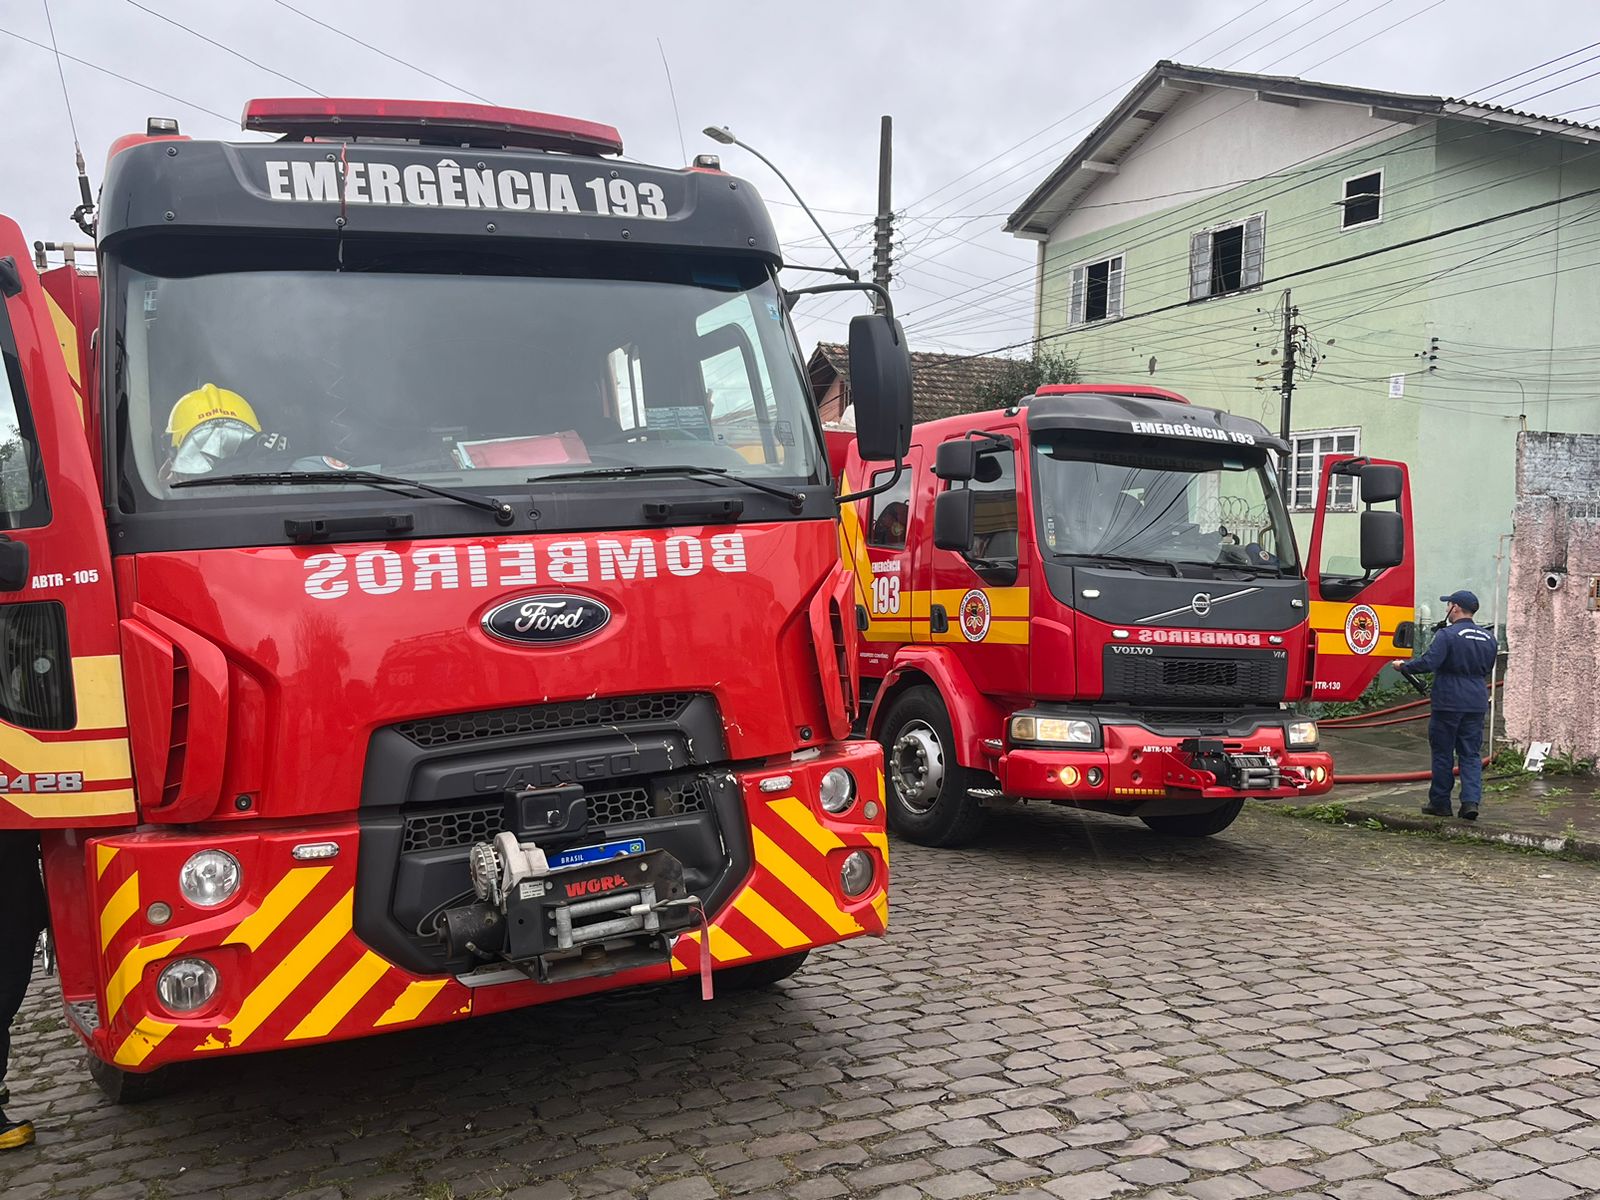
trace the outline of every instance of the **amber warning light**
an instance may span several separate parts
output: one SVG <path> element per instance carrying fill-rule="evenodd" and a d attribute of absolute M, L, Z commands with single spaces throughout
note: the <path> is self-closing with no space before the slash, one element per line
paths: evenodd
<path fill-rule="evenodd" d="M 250 100 L 246 105 L 241 124 L 244 130 L 281 134 L 290 139 L 373 137 L 410 139 L 428 143 L 555 150 L 586 155 L 620 155 L 624 148 L 619 131 L 610 126 L 569 117 L 481 104 L 349 98 L 278 98 Z"/>

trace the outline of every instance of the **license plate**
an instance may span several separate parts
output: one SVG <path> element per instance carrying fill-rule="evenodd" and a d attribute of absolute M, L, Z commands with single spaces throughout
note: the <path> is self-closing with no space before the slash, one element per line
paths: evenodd
<path fill-rule="evenodd" d="M 628 839 L 558 852 L 547 857 L 551 869 L 560 869 L 600 862 L 621 856 L 643 854 L 647 848 L 643 839 Z"/>

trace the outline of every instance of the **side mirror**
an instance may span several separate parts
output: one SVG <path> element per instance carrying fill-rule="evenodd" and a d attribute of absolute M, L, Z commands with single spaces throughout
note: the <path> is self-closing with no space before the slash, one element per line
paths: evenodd
<path fill-rule="evenodd" d="M 902 458 L 909 451 L 912 423 L 912 371 L 904 334 L 897 323 L 880 314 L 853 317 L 849 327 L 849 361 L 851 398 L 855 409 L 856 435 L 861 459 L 893 461 Z"/>
<path fill-rule="evenodd" d="M 949 481 L 968 481 L 975 477 L 977 470 L 977 445 L 972 439 L 962 438 L 941 443 L 936 450 L 934 473 L 936 477 Z"/>
<path fill-rule="evenodd" d="M 1397 512 L 1368 509 L 1360 513 L 1360 557 L 1363 570 L 1370 572 L 1400 565 L 1404 561 L 1405 537 L 1403 517 Z"/>
<path fill-rule="evenodd" d="M 1367 464 L 1360 471 L 1360 494 L 1363 502 L 1369 504 L 1397 501 L 1402 494 L 1404 483 L 1403 472 L 1398 466 Z"/>
<path fill-rule="evenodd" d="M 933 541 L 937 548 L 965 553 L 971 548 L 974 533 L 975 494 L 969 487 L 955 490 L 946 490 L 937 497 L 935 504 Z"/>
<path fill-rule="evenodd" d="M 22 590 L 29 584 L 29 568 L 30 558 L 28 545 L 0 535 L 0 592 L 14 592 Z"/>

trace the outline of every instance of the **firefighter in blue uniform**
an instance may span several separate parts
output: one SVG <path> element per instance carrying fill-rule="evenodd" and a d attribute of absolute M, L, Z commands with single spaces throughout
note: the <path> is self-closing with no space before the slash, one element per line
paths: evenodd
<path fill-rule="evenodd" d="M 1432 776 L 1427 804 L 1420 810 L 1426 815 L 1451 816 L 1454 766 L 1459 763 L 1461 786 L 1459 816 L 1465 820 L 1476 820 L 1483 790 L 1481 751 L 1486 710 L 1498 651 L 1496 635 L 1472 621 L 1480 605 L 1471 591 L 1459 590 L 1440 599 L 1447 604 L 1446 625 L 1435 636 L 1424 655 L 1396 668 L 1408 677 L 1424 673 L 1434 674 L 1429 738 L 1432 755 Z"/>

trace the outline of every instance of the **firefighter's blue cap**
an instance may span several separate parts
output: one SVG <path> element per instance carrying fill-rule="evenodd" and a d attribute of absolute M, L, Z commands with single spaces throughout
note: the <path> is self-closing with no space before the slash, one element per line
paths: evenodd
<path fill-rule="evenodd" d="M 1455 604 L 1469 614 L 1475 614 L 1480 608 L 1478 599 L 1474 593 L 1468 590 L 1461 589 L 1440 598 L 1442 602 L 1449 604 Z"/>

